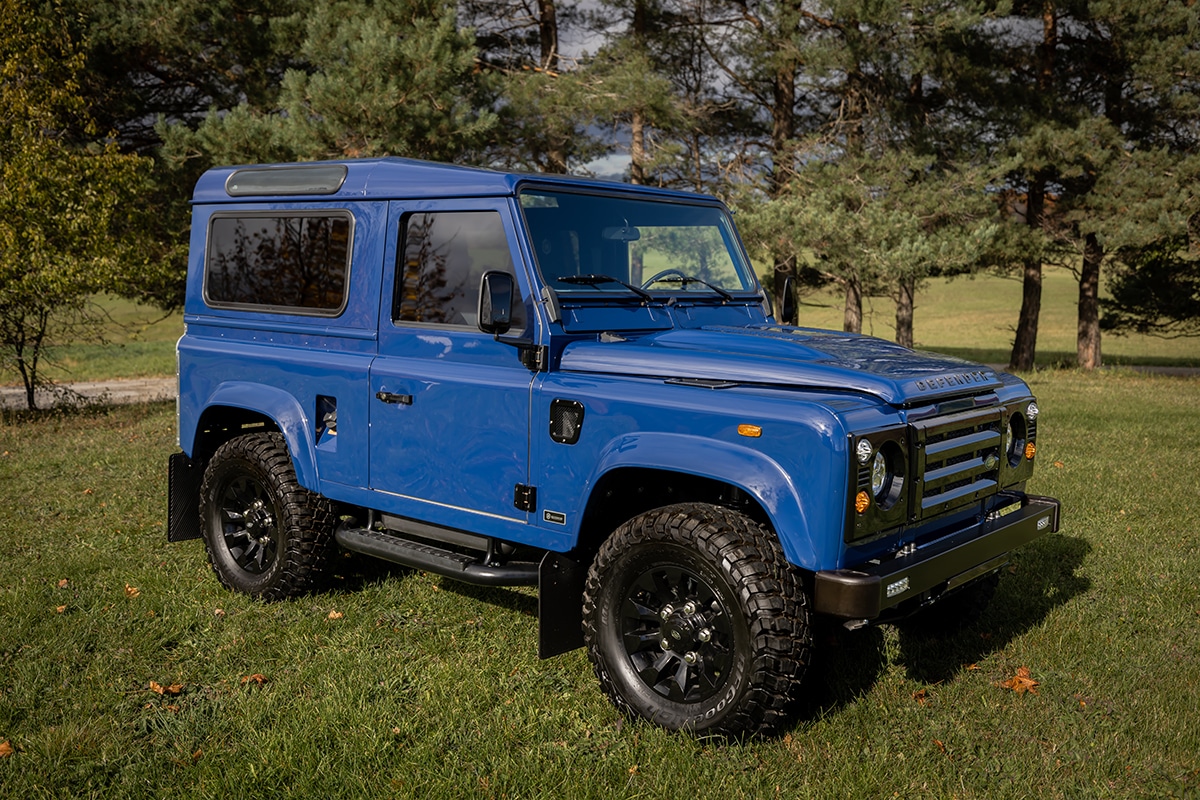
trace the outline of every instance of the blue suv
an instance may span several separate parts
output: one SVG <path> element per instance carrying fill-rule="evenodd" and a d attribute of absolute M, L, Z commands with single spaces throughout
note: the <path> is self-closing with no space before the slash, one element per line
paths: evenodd
<path fill-rule="evenodd" d="M 1059 526 L 1059 503 L 1024 492 L 1036 461 L 1039 409 L 1027 386 L 1011 374 L 863 336 L 795 327 L 790 301 L 775 318 L 726 208 L 712 197 L 563 176 L 524 175 L 388 158 L 374 160 L 220 168 L 205 173 L 195 188 L 183 338 L 178 343 L 180 452 L 169 458 L 169 539 L 203 538 L 215 575 L 228 588 L 273 601 L 318 589 L 341 548 L 475 584 L 539 587 L 539 653 L 546 658 L 584 645 L 604 691 L 622 711 L 673 729 L 732 734 L 767 732 L 783 724 L 809 662 L 818 614 L 854 627 L 917 615 L 947 626 L 983 607 L 1011 550 Z"/>

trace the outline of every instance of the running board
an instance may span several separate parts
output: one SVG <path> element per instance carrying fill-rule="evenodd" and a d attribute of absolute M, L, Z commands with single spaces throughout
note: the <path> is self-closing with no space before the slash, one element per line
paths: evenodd
<path fill-rule="evenodd" d="M 513 586 L 538 585 L 539 564 L 529 562 L 512 562 L 504 565 L 486 564 L 478 558 L 386 533 L 363 528 L 341 526 L 335 533 L 336 540 L 345 549 L 476 585 L 491 586 Z"/>

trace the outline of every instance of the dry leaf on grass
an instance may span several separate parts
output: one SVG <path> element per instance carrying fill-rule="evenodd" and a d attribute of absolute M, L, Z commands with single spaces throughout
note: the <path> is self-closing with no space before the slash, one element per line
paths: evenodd
<path fill-rule="evenodd" d="M 150 681 L 149 686 L 150 690 L 160 695 L 173 696 L 177 696 L 183 691 L 184 685 L 178 683 L 165 686 L 161 685 L 154 681 Z"/>
<path fill-rule="evenodd" d="M 912 693 L 912 697 L 918 704 L 922 706 L 926 705 L 929 699 L 929 695 L 927 689 L 923 688 Z"/>
<path fill-rule="evenodd" d="M 57 582 L 57 587 L 60 589 L 65 589 L 69 584 L 69 579 L 64 578 Z"/>
<path fill-rule="evenodd" d="M 338 620 L 344 618 L 344 613 L 334 610 L 329 612 L 328 619 L 333 620 Z"/>
<path fill-rule="evenodd" d="M 9 741 L 7 740 L 0 742 L 0 758 L 11 756 L 15 751 L 15 750 Z"/>
<path fill-rule="evenodd" d="M 241 678 L 241 685 L 253 684 L 261 686 L 267 681 L 266 677 L 260 673 L 255 673 Z"/>
<path fill-rule="evenodd" d="M 1016 675 L 1009 680 L 998 683 L 997 685 L 1003 688 L 1007 688 L 1012 690 L 1018 694 L 1022 694 L 1026 692 L 1037 694 L 1036 688 L 1039 684 L 1036 680 L 1032 679 L 1031 672 L 1028 667 L 1022 666 L 1018 670 Z"/>
<path fill-rule="evenodd" d="M 140 594 L 140 590 L 136 587 L 126 584 L 124 591 L 126 598 L 137 598 Z"/>
<path fill-rule="evenodd" d="M 67 609 L 67 605 L 56 606 L 56 613 L 60 614 L 64 613 Z"/>

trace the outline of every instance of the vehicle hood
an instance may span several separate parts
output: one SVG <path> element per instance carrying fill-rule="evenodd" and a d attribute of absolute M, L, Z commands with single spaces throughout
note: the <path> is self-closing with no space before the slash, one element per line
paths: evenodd
<path fill-rule="evenodd" d="M 750 327 L 708 327 L 670 330 L 629 339 L 612 335 L 567 345 L 561 359 L 561 369 L 575 372 L 604 373 L 705 381 L 847 390 L 869 394 L 895 405 L 914 404 L 956 395 L 973 394 L 999 389 L 1002 385 L 994 369 L 947 356 L 916 351 L 874 337 L 813 329 L 766 325 Z"/>

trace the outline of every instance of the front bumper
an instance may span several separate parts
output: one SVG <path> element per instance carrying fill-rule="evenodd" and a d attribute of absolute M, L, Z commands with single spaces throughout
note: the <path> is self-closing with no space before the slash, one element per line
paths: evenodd
<path fill-rule="evenodd" d="M 1059 531 L 1060 503 L 1055 498 L 1021 495 L 1021 509 L 1002 517 L 982 521 L 907 555 L 876 564 L 868 564 L 853 570 L 845 569 L 816 572 L 815 578 L 814 605 L 817 612 L 848 619 L 870 620 L 906 601 L 936 589 L 949 590 L 996 569 L 1004 563 L 1012 550 L 1044 534 Z"/>

